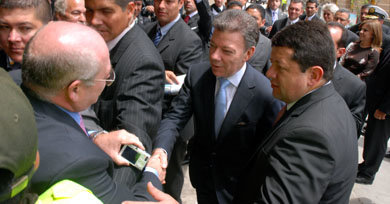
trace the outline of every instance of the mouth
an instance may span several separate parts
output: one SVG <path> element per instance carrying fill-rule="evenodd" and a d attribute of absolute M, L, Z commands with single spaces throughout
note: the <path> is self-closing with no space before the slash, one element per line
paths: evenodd
<path fill-rule="evenodd" d="M 12 46 L 9 48 L 10 52 L 14 53 L 18 53 L 19 54 L 24 52 L 24 48 L 20 47 L 12 47 Z"/>

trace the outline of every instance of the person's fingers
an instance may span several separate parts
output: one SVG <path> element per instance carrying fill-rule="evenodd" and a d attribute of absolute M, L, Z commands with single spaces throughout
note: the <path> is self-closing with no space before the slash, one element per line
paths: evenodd
<path fill-rule="evenodd" d="M 160 159 L 162 168 L 166 169 L 168 164 L 167 157 L 168 156 L 164 153 L 163 153 L 161 154 L 160 155 Z"/>
<path fill-rule="evenodd" d="M 126 131 L 122 133 L 121 134 L 121 144 L 134 145 L 143 150 L 145 150 L 144 146 L 143 145 L 139 139 L 138 137 L 133 134 L 129 133 Z"/>

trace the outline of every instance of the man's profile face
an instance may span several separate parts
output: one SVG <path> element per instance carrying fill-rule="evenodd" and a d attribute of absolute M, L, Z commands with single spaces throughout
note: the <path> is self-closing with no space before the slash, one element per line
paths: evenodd
<path fill-rule="evenodd" d="M 362 8 L 360 12 L 360 20 L 362 23 L 365 19 L 365 16 L 368 14 L 369 8 Z"/>
<path fill-rule="evenodd" d="M 0 46 L 13 61 L 21 63 L 22 62 L 23 54 L 25 47 L 27 43 L 31 38 L 43 25 L 42 21 L 36 18 L 35 12 L 35 8 L 30 8 L 22 9 L 18 8 L 12 9 L 0 8 Z"/>
<path fill-rule="evenodd" d="M 304 74 L 300 69 L 299 64 L 294 60 L 292 58 L 294 51 L 293 49 L 286 47 L 272 47 L 271 58 L 272 65 L 265 75 L 270 79 L 273 91 L 272 93 L 274 97 L 283 101 L 289 103 L 296 101 L 306 94 L 309 91 L 307 85 L 308 80 L 310 75 L 308 69 Z"/>
<path fill-rule="evenodd" d="M 121 34 L 124 29 L 128 27 L 129 23 L 133 18 L 134 10 L 134 2 L 130 2 L 124 11 L 119 5 L 115 4 L 115 0 L 86 0 L 86 16 L 88 24 L 94 28 L 103 38 L 107 42 L 111 41 L 120 34 Z"/>
<path fill-rule="evenodd" d="M 335 16 L 334 17 L 334 21 L 339 23 L 345 26 L 347 26 L 348 25 L 350 21 L 349 18 L 349 14 L 344 12 L 336 12 Z"/>
<path fill-rule="evenodd" d="M 256 9 L 248 9 L 246 12 L 250 15 L 255 19 L 257 23 L 259 28 L 263 27 L 265 23 L 265 18 L 264 20 L 262 19 L 260 11 L 259 11 Z"/>
<path fill-rule="evenodd" d="M 294 20 L 298 18 L 301 14 L 302 16 L 303 10 L 302 3 L 297 3 L 291 2 L 288 9 L 289 18 L 290 20 Z"/>
<path fill-rule="evenodd" d="M 221 31 L 220 32 L 217 28 L 214 33 L 210 42 L 210 47 L 209 58 L 213 74 L 218 77 L 224 77 L 226 78 L 231 76 L 237 72 L 250 57 L 247 49 L 245 49 L 244 38 L 239 32 Z"/>
<path fill-rule="evenodd" d="M 177 15 L 178 16 L 180 9 L 183 5 L 183 0 L 155 0 L 154 3 L 155 14 L 157 18 L 160 25 L 160 26 L 164 26 L 169 23 L 176 19 Z"/>
<path fill-rule="evenodd" d="M 136 0 L 138 1 L 134 1 L 135 7 L 135 15 L 133 16 L 137 17 L 138 17 L 138 16 L 142 9 L 142 1 Z"/>
<path fill-rule="evenodd" d="M 345 54 L 339 51 L 338 43 L 341 39 L 342 35 L 342 30 L 338 27 L 332 27 L 328 26 L 329 31 L 331 35 L 334 45 L 336 53 L 337 60 L 339 58 L 340 58 L 342 54 Z"/>
<path fill-rule="evenodd" d="M 306 5 L 306 16 L 308 17 L 312 16 L 317 12 L 318 8 L 316 7 L 316 3 L 314 3 L 308 2 Z"/>
<path fill-rule="evenodd" d="M 217 7 L 221 7 L 223 4 L 223 0 L 215 0 L 215 4 Z"/>
<path fill-rule="evenodd" d="M 273 11 L 274 10 L 278 9 L 281 3 L 281 1 L 279 0 L 269 0 L 268 3 L 269 9 L 270 7 Z"/>
<path fill-rule="evenodd" d="M 184 0 L 184 8 L 187 14 L 191 14 L 193 12 L 197 10 L 194 0 Z"/>
<path fill-rule="evenodd" d="M 85 12 L 86 12 L 84 0 L 66 0 L 67 2 L 67 7 L 65 11 L 65 15 L 59 14 L 61 13 L 56 13 L 56 16 L 58 20 L 68 21 L 69 22 L 80 23 L 85 24 L 86 20 L 85 16 Z"/>

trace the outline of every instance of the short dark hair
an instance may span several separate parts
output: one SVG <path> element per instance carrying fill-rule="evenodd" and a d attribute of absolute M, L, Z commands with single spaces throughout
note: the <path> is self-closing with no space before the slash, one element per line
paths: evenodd
<path fill-rule="evenodd" d="M 247 11 L 250 9 L 254 9 L 259 11 L 262 19 L 265 19 L 265 10 L 261 5 L 257 4 L 252 4 L 246 8 L 246 12 Z"/>
<path fill-rule="evenodd" d="M 342 34 L 341 37 L 337 43 L 336 41 L 336 43 L 339 49 L 340 48 L 346 48 L 346 46 L 348 35 L 346 28 L 341 24 L 337 22 L 328 22 L 327 25 L 329 27 L 336 27 L 341 29 L 342 30 Z"/>
<path fill-rule="evenodd" d="M 228 9 L 234 6 L 238 6 L 241 7 L 243 6 L 241 2 L 237 1 L 230 1 L 229 3 L 228 1 L 227 7 L 226 5 L 227 9 Z"/>
<path fill-rule="evenodd" d="M 121 7 L 122 10 L 125 10 L 129 2 L 135 1 L 133 0 L 115 0 L 115 4 L 116 4 Z"/>
<path fill-rule="evenodd" d="M 26 9 L 33 8 L 35 11 L 36 18 L 42 22 L 43 24 L 47 24 L 48 22 L 52 20 L 52 14 L 51 7 L 48 1 L 46 0 L 1 0 L 0 3 L 0 8 L 11 9 L 17 9 L 15 8 Z"/>
<path fill-rule="evenodd" d="M 304 4 L 303 0 L 291 0 L 290 3 L 290 4 L 293 3 L 301 3 L 303 9 L 304 6 Z"/>
<path fill-rule="evenodd" d="M 328 81 L 332 78 L 334 62 L 336 58 L 334 46 L 331 36 L 326 24 L 316 21 L 301 21 L 289 26 L 285 27 L 272 38 L 272 47 L 287 47 L 294 50 L 294 53 L 292 59 L 298 63 L 302 72 L 305 72 L 309 68 L 313 66 L 321 66 L 324 72 L 323 78 Z"/>
<path fill-rule="evenodd" d="M 248 49 L 253 46 L 256 46 L 259 38 L 259 29 L 256 20 L 250 15 L 245 11 L 234 9 L 224 11 L 217 16 L 213 22 L 214 29 L 221 31 L 235 32 L 239 32 L 243 36 L 245 43 L 245 48 Z"/>
<path fill-rule="evenodd" d="M 317 8 L 319 4 L 317 0 L 308 0 L 306 3 L 307 6 L 307 3 L 315 3 L 315 7 Z"/>

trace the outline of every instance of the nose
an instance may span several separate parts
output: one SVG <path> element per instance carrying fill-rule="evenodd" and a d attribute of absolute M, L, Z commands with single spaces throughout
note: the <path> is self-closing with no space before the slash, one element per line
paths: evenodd
<path fill-rule="evenodd" d="M 12 42 L 21 41 L 21 37 L 19 33 L 16 29 L 12 29 L 9 34 L 8 39 L 8 41 Z"/>
<path fill-rule="evenodd" d="M 89 24 L 93 26 L 99 25 L 103 23 L 102 22 L 99 16 L 98 12 L 91 11 L 87 13 L 86 18 L 86 19 L 88 23 Z"/>
<path fill-rule="evenodd" d="M 81 13 L 81 14 L 78 20 L 80 23 L 85 24 L 86 22 L 86 18 L 85 13 Z"/>
<path fill-rule="evenodd" d="M 271 66 L 266 73 L 266 77 L 270 79 L 276 78 L 275 77 L 274 65 L 273 67 L 271 64 Z"/>
<path fill-rule="evenodd" d="M 210 49 L 209 58 L 210 56 L 210 61 L 219 61 L 220 59 L 220 55 L 218 49 Z"/>

